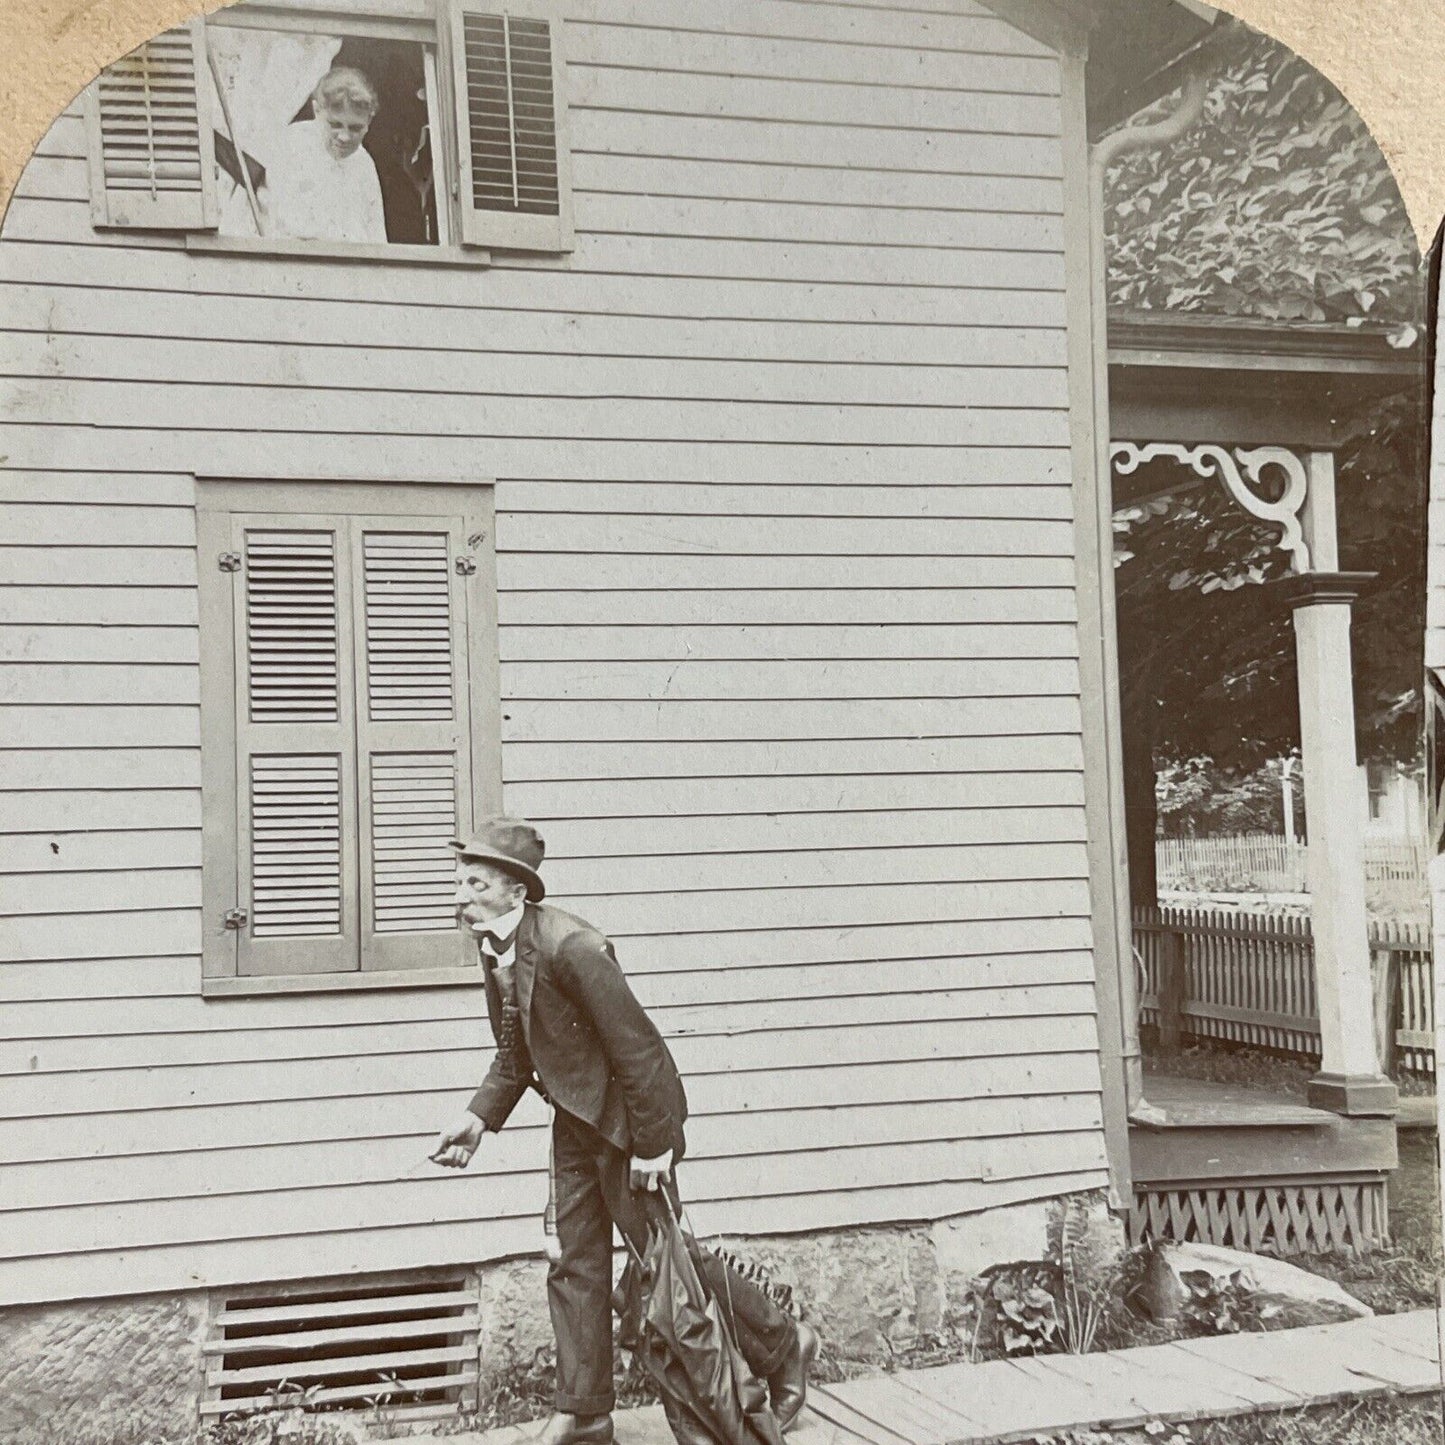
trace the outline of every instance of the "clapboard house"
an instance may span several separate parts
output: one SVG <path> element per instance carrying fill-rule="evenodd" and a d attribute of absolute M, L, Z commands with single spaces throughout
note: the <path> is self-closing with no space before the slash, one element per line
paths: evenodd
<path fill-rule="evenodd" d="M 1073 1194 L 1130 1198 L 1125 1047 L 1133 1027 L 1112 653 L 1107 392 L 1091 138 L 1172 83 L 1145 83 L 1212 23 L 1204 6 L 1071 0 L 690 0 L 268 0 L 174 28 L 112 67 L 58 119 L 21 177 L 0 238 L 4 446 L 0 989 L 0 1423 L 87 1417 L 139 1388 L 157 1417 L 214 1416 L 298 1379 L 324 1404 L 377 1398 L 445 1414 L 546 1337 L 537 1267 L 546 1171 L 545 1113 L 532 1099 L 465 1175 L 439 1175 L 424 1156 L 488 1063 L 477 962 L 453 927 L 448 839 L 500 807 L 541 825 L 552 898 L 604 928 L 680 1059 L 695 1114 L 682 1184 L 699 1229 L 747 1240 L 828 1317 L 883 1334 L 936 1318 L 954 1273 L 1043 1250 L 1048 1209 Z M 269 229 L 267 170 L 321 75 L 343 63 L 374 76 L 381 106 L 368 139 L 385 203 L 385 240 L 298 239 Z"/>

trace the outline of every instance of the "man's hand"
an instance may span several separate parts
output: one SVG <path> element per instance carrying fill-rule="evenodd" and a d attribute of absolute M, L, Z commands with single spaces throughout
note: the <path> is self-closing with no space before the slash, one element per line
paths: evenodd
<path fill-rule="evenodd" d="M 440 1135 L 436 1147 L 430 1156 L 433 1162 L 449 1168 L 463 1168 L 468 1165 L 486 1129 L 482 1121 L 468 1112 L 456 1123 Z"/>
<path fill-rule="evenodd" d="M 647 1159 L 632 1157 L 630 1163 L 630 1187 L 634 1190 L 644 1189 L 650 1192 L 657 1192 L 660 1182 L 666 1179 L 671 1172 L 673 1155 L 670 1149 L 655 1158 Z"/>

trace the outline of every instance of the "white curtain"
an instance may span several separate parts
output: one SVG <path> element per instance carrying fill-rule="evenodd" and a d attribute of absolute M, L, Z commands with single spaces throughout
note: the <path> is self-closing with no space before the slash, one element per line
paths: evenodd
<path fill-rule="evenodd" d="M 342 44 L 340 37 L 256 30 L 237 26 L 208 25 L 206 39 L 225 97 L 227 110 L 222 109 L 209 66 L 203 82 L 210 92 L 211 112 L 216 130 L 231 139 L 238 152 L 249 154 L 266 167 L 282 133 L 330 68 Z M 224 235 L 256 237 L 258 233 L 244 186 L 236 183 L 224 172 L 218 172 L 219 232 Z M 228 110 L 236 135 L 231 135 L 225 119 Z"/>

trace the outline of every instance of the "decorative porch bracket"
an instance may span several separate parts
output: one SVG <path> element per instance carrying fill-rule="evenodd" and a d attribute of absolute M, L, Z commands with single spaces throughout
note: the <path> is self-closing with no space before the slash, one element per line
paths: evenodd
<path fill-rule="evenodd" d="M 1280 526 L 1279 549 L 1290 552 L 1294 571 L 1303 575 L 1311 570 L 1310 550 L 1304 535 L 1301 517 L 1308 493 L 1308 475 L 1305 460 L 1283 445 L 1231 449 L 1215 444 L 1149 443 L 1113 442 L 1109 451 L 1116 474 L 1126 477 L 1150 461 L 1167 457 L 1189 467 L 1202 479 L 1219 481 L 1235 503 L 1259 520 Z M 1273 466 L 1284 473 L 1284 489 L 1274 501 L 1261 493 L 1263 472 Z"/>

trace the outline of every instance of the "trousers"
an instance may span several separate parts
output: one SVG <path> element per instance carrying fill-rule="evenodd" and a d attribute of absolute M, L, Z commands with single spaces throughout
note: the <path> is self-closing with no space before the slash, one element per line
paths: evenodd
<path fill-rule="evenodd" d="M 591 1415 L 610 1413 L 615 1403 L 612 1369 L 612 1304 L 613 1225 L 639 1253 L 647 1248 L 648 1226 L 644 1197 L 630 1188 L 630 1157 L 578 1118 L 558 1109 L 553 1122 L 554 1165 L 556 1177 L 556 1223 L 559 1258 L 549 1266 L 547 1289 L 557 1353 L 556 1410 L 570 1414 Z M 795 1321 L 762 1289 L 704 1249 L 703 1264 L 709 1286 L 721 1298 L 731 1298 L 740 1351 L 758 1379 L 767 1380 L 777 1372 L 796 1344 Z M 669 1188 L 675 1207 L 681 1208 L 674 1179 Z"/>

